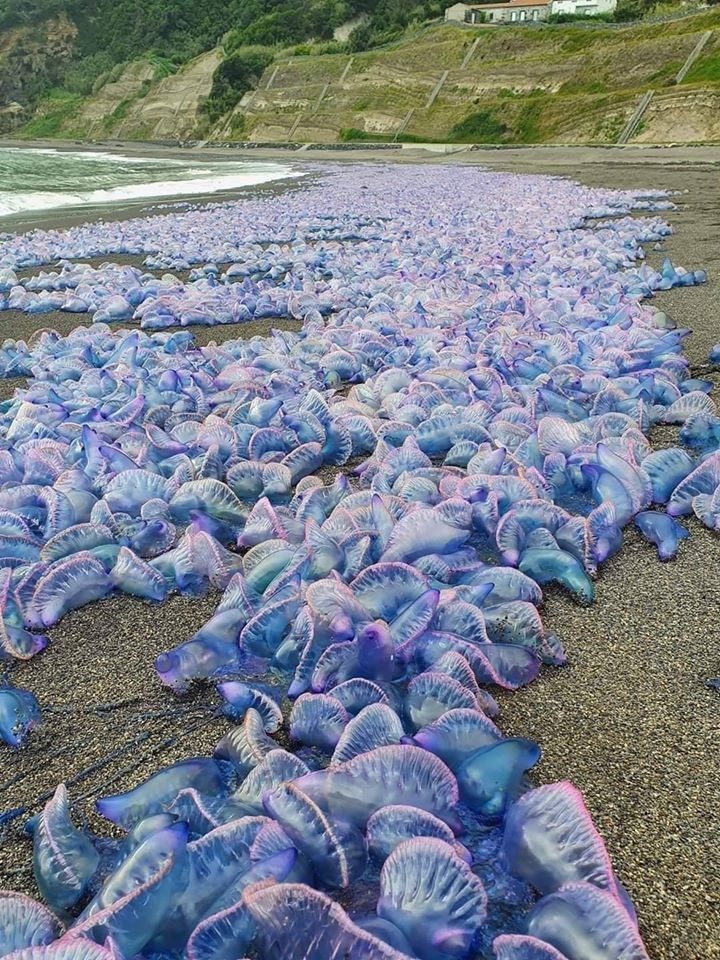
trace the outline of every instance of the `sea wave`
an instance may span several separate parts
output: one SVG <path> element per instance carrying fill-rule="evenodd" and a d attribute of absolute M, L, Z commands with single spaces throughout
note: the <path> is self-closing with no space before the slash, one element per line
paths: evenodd
<path fill-rule="evenodd" d="M 60 150 L 56 148 L 24 147 L 7 147 L 3 146 L 2 151 L 8 153 L 41 155 L 46 156 L 54 156 L 82 161 L 104 161 L 116 163 L 123 163 L 176 166 L 181 166 L 186 162 L 180 159 L 164 158 L 145 156 L 128 156 L 123 154 L 89 150 Z"/>
<path fill-rule="evenodd" d="M 279 164 L 247 164 L 239 171 L 237 163 L 232 163 L 233 172 L 221 173 L 217 170 L 221 164 L 214 165 L 212 174 L 207 175 L 207 168 L 189 167 L 180 178 L 122 184 L 107 188 L 87 190 L 35 191 L 15 192 L 0 189 L 0 218 L 25 212 L 66 207 L 93 206 L 156 198 L 181 197 L 211 194 L 240 187 L 256 185 L 280 179 L 300 176 L 291 167 Z M 136 162 L 136 158 L 122 157 L 125 162 Z"/>

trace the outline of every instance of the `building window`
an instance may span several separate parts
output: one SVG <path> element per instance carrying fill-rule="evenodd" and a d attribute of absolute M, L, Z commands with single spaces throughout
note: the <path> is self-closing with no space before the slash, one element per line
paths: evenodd
<path fill-rule="evenodd" d="M 532 11 L 532 20 L 536 22 L 539 18 L 539 12 L 537 9 Z"/>

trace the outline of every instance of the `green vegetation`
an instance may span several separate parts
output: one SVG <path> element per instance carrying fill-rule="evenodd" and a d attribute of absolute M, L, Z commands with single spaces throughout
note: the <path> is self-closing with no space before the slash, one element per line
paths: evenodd
<path fill-rule="evenodd" d="M 682 83 L 720 83 L 720 52 L 714 52 L 711 55 L 699 58 L 691 68 Z"/>
<path fill-rule="evenodd" d="M 442 17 L 447 3 L 442 0 L 375 0 L 356 0 L 356 12 L 366 14 L 368 20 L 354 29 L 350 35 L 348 43 L 351 52 L 359 52 L 386 44 L 401 38 L 408 27 L 415 27 L 426 21 Z"/>
<path fill-rule="evenodd" d="M 421 143 L 436 142 L 431 139 L 409 134 L 403 133 L 395 135 L 386 133 L 372 133 L 356 128 L 345 128 L 340 130 L 339 135 L 340 142 L 354 142 L 358 141 L 374 143 L 402 142 L 411 143 Z"/>
<path fill-rule="evenodd" d="M 332 40 L 306 43 L 296 45 L 291 51 L 293 56 L 314 56 L 345 53 L 348 49 L 348 43 Z"/>
<path fill-rule="evenodd" d="M 529 144 L 542 142 L 544 132 L 543 127 L 541 113 L 541 107 L 535 102 L 531 102 L 523 105 L 515 124 L 515 142 Z"/>
<path fill-rule="evenodd" d="M 578 80 L 566 81 L 560 88 L 560 94 L 599 94 L 606 93 L 608 90 L 606 83 L 598 79 L 593 80 Z"/>
<path fill-rule="evenodd" d="M 210 94 L 204 106 L 204 111 L 211 122 L 215 122 L 234 108 L 246 92 L 255 87 L 264 70 L 273 59 L 273 51 L 260 47 L 247 47 L 239 50 L 223 61 L 218 67 L 213 77 L 213 83 Z"/>
<path fill-rule="evenodd" d="M 56 16 L 64 10 L 66 4 L 61 0 L 0 0 L 0 29 L 20 25 L 30 24 L 45 19 Z"/>
<path fill-rule="evenodd" d="M 304 0 L 205 0 L 204 5 L 175 0 L 0 0 L 0 25 L 19 24 L 63 12 L 77 25 L 78 36 L 66 59 L 32 74 L 33 86 L 19 91 L 12 85 L 13 69 L 7 66 L 4 100 L 37 105 L 37 114 L 25 131 L 28 136 L 73 135 L 73 117 L 84 98 L 100 94 L 103 110 L 88 113 L 109 135 L 122 123 L 122 136 L 140 136 L 140 98 L 154 95 L 155 83 L 171 76 L 189 58 L 219 44 L 223 58 L 209 83 L 214 54 L 192 74 L 202 112 L 187 114 L 183 133 L 212 138 L 214 129 L 236 139 L 282 139 L 299 119 L 294 140 L 309 137 L 375 142 L 391 140 L 407 117 L 407 131 L 396 139 L 407 142 L 518 143 L 583 140 L 613 142 L 640 94 L 652 88 L 661 98 L 703 30 L 714 29 L 720 37 L 720 7 L 666 23 L 643 22 L 620 29 L 599 23 L 584 29 L 573 23 L 551 25 L 542 29 L 507 26 L 472 30 L 423 22 L 439 13 L 450 0 Z M 720 84 L 720 53 L 717 39 L 710 43 L 684 80 L 684 86 Z M 266 81 L 277 70 L 272 86 L 248 110 L 236 111 L 242 96 Z M 365 18 L 343 43 L 330 39 L 335 26 L 361 14 Z M 447 69 L 448 77 L 433 107 L 424 107 L 435 80 Z M 644 0 L 620 0 L 644 14 L 657 9 Z M 476 38 L 479 42 L 471 62 L 460 72 L 465 54 Z M 646 136 L 656 136 L 656 105 L 650 113 Z M 17 34 L 42 36 L 49 27 L 39 24 Z M 21 54 L 28 63 L 35 50 L 26 41 Z M 318 105 L 318 93 L 328 84 L 329 95 Z M 354 59 L 348 75 L 343 75 L 351 53 Z M 72 45 L 72 29 L 61 26 Z M 106 86 L 123 76 L 116 90 Z M 365 132 L 364 124 L 385 132 Z M 172 80 L 165 87 L 172 98 Z"/>
<path fill-rule="evenodd" d="M 671 83 L 683 65 L 684 60 L 670 60 L 659 69 L 650 75 L 648 79 L 650 83 L 656 84 Z"/>
<path fill-rule="evenodd" d="M 66 71 L 63 79 L 64 87 L 69 92 L 86 96 L 93 92 L 99 78 L 107 79 L 114 65 L 112 58 L 107 52 L 98 52 L 71 64 Z"/>
<path fill-rule="evenodd" d="M 225 46 L 231 51 L 243 46 L 252 44 L 271 45 L 280 44 L 287 45 L 302 42 L 312 37 L 321 40 L 330 40 L 335 27 L 349 19 L 356 11 L 344 0 L 274 0 L 242 0 L 236 14 L 226 21 L 232 28 L 225 38 Z"/>
<path fill-rule="evenodd" d="M 453 126 L 449 133 L 448 138 L 449 142 L 482 143 L 500 143 L 505 141 L 509 128 L 489 110 L 482 110 L 471 114 L 461 121 Z"/>
<path fill-rule="evenodd" d="M 668 23 L 645 23 L 620 29 L 599 24 L 587 30 L 570 24 L 535 30 L 519 26 L 460 30 L 453 26 L 435 25 L 407 33 L 402 40 L 377 49 L 356 53 L 347 75 L 348 56 L 278 58 L 265 77 L 278 66 L 271 89 L 247 112 L 244 139 L 282 139 L 300 117 L 293 139 L 312 138 L 319 129 L 325 139 L 364 142 L 390 141 L 407 117 L 407 126 L 399 141 L 513 144 L 560 142 L 615 142 L 640 96 L 647 90 L 656 90 L 656 105 L 648 116 L 643 136 L 672 139 L 685 87 L 672 93 L 665 106 L 663 95 L 704 30 L 720 30 L 720 8 Z M 709 44 L 685 83 L 709 86 L 720 83 L 716 75 L 718 50 Z M 450 71 L 436 102 L 429 108 L 424 107 L 435 76 Z M 330 92 L 311 118 L 309 112 L 323 83 L 330 82 Z M 470 63 L 460 72 L 460 66 L 473 40 L 480 40 Z M 342 87 L 335 81 L 344 74 Z"/>
<path fill-rule="evenodd" d="M 113 78 L 114 67 L 122 68 L 130 61 L 147 58 L 156 65 L 155 80 L 170 75 L 177 67 L 222 42 L 231 64 L 218 75 L 208 103 L 208 116 L 215 117 L 237 102 L 256 72 L 253 65 L 243 65 L 246 47 L 286 47 L 295 44 L 297 56 L 322 55 L 371 46 L 400 37 L 407 26 L 441 14 L 444 0 L 203 0 L 202 4 L 194 0 L 0 0 L 0 29 L 38 24 L 62 14 L 77 27 L 74 55 L 57 76 L 38 78 L 38 83 L 28 86 L 24 101 L 35 106 L 53 85 L 61 85 L 69 93 L 87 97 Z M 349 45 L 332 41 L 334 28 L 361 14 L 370 19 L 354 33 Z"/>
<path fill-rule="evenodd" d="M 586 22 L 591 19 L 594 22 L 614 22 L 614 15 L 609 13 L 603 14 L 597 14 L 590 16 L 581 13 L 579 14 L 561 13 L 559 14 L 552 14 L 548 17 L 546 22 L 556 24 L 560 24 L 576 22 Z"/>
<path fill-rule="evenodd" d="M 40 105 L 35 117 L 23 127 L 19 134 L 24 138 L 33 139 L 39 139 L 63 135 L 68 136 L 81 136 L 80 132 L 68 134 L 65 125 L 76 113 L 82 101 L 82 97 L 76 94 L 70 94 L 61 90 L 52 90 Z"/>
<path fill-rule="evenodd" d="M 148 51 L 145 55 L 145 59 L 154 66 L 154 74 L 153 79 L 157 81 L 165 78 L 171 75 L 177 71 L 178 65 L 168 58 L 161 56 L 154 51 Z"/>

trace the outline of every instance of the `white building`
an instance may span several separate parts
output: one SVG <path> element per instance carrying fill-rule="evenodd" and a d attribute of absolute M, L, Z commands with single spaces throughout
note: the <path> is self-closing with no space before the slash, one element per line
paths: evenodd
<path fill-rule="evenodd" d="M 551 14 L 555 15 L 562 14 L 584 15 L 589 16 L 600 14 L 611 13 L 615 8 L 617 4 L 617 0 L 551 0 Z"/>
<path fill-rule="evenodd" d="M 547 19 L 550 12 L 550 0 L 498 0 L 498 2 L 477 4 L 457 3 L 445 9 L 445 20 L 468 23 L 509 23 L 536 22 Z M 595 0 L 595 2 L 606 2 L 606 0 Z"/>
<path fill-rule="evenodd" d="M 548 15 L 567 14 L 590 16 L 612 12 L 616 8 L 617 0 L 496 0 L 496 2 L 472 4 L 459 2 L 445 9 L 445 20 L 468 23 L 535 22 L 547 19 Z"/>

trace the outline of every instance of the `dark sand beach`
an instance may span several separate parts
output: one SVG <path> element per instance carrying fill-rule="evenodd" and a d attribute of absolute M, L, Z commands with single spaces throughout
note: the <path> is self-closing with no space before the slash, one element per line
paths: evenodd
<path fill-rule="evenodd" d="M 650 956 L 656 960 L 712 960 L 720 957 L 720 693 L 706 686 L 707 679 L 720 676 L 720 575 L 720 537 L 690 520 L 691 538 L 682 544 L 676 561 L 661 565 L 651 547 L 628 529 L 623 552 L 600 570 L 595 604 L 584 608 L 554 589 L 547 592 L 543 619 L 564 641 L 571 662 L 564 669 L 545 668 L 541 681 L 501 699 L 500 725 L 506 734 L 534 737 L 543 747 L 543 760 L 534 773 L 536 782 L 570 779 L 582 790 L 617 871 L 635 903 Z M 157 653 L 188 638 L 208 617 L 217 600 L 173 598 L 158 608 L 125 598 L 109 599 L 70 614 L 50 631 L 51 645 L 38 659 L 14 671 L 14 681 L 42 695 L 46 722 L 21 753 L 0 752 L 0 811 L 24 806 L 32 813 L 59 781 L 66 779 L 78 813 L 98 828 L 91 806 L 96 796 L 132 787 L 163 764 L 211 750 L 228 725 L 211 715 L 217 696 L 205 687 L 180 700 L 159 685 L 151 666 Z M 593 186 L 682 190 L 674 199 L 679 209 L 663 214 L 676 231 L 659 253 L 648 251 L 651 263 L 668 254 L 678 265 L 708 270 L 706 285 L 662 293 L 654 301 L 680 325 L 694 330 L 685 347 L 695 375 L 720 381 L 720 375 L 707 367 L 707 350 L 720 339 L 720 150 L 707 148 L 592 150 L 586 147 L 467 151 L 449 157 L 415 150 L 354 154 L 306 152 L 307 159 L 479 163 L 490 169 L 569 176 Z M 22 816 L 8 822 L 0 839 L 0 886 L 34 893 L 29 844 L 19 831 Z M 27 339 L 36 329 L 53 327 L 65 333 L 84 321 L 80 315 L 48 314 L 37 317 L 0 312 L 0 334 Z M 266 332 L 274 323 L 202 328 L 196 331 L 200 343 Z M 61 228 L 77 221 L 71 211 L 52 211 L 42 226 Z M 151 212 L 149 206 L 91 214 L 105 218 Z M 672 442 L 672 431 L 665 429 L 652 438 L 661 446 Z M 41 224 L 1 222 L 0 229 L 32 228 Z M 4 381 L 0 386 L 4 398 L 23 381 Z M 300 169 L 304 159 L 289 153 L 287 160 Z"/>

